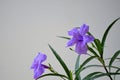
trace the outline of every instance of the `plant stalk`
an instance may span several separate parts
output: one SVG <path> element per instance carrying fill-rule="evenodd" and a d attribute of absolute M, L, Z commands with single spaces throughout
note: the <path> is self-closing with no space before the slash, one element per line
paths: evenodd
<path fill-rule="evenodd" d="M 102 64 L 105 70 L 108 75 L 108 77 L 111 79 L 109 80 L 113 80 L 106 67 L 105 64 L 104 60 L 102 58 L 103 62 Z"/>

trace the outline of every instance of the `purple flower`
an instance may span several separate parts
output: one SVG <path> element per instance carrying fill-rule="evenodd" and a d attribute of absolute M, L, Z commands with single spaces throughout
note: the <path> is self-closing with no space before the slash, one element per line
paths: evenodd
<path fill-rule="evenodd" d="M 88 51 L 87 47 L 87 43 L 92 42 L 94 40 L 93 36 L 88 35 L 86 34 L 89 30 L 89 26 L 85 24 L 83 24 L 79 29 L 78 27 L 71 29 L 73 30 L 68 31 L 68 35 L 72 36 L 72 37 L 67 44 L 68 48 L 69 46 L 73 46 L 75 43 L 75 51 L 79 54 L 87 54 L 87 49 Z"/>
<path fill-rule="evenodd" d="M 33 63 L 31 67 L 31 69 L 34 69 L 34 79 L 35 79 L 39 78 L 44 72 L 46 67 L 47 68 L 49 68 L 45 65 L 41 63 L 44 62 L 46 60 L 47 56 L 44 54 L 39 52 L 38 54 L 34 59 Z"/>

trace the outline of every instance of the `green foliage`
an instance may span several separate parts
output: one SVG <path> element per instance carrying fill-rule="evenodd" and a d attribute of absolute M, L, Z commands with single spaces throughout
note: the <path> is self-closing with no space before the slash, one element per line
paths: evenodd
<path fill-rule="evenodd" d="M 101 43 L 99 39 L 95 39 L 94 42 L 98 51 L 101 56 L 102 52 L 103 54 L 102 47 Z"/>
<path fill-rule="evenodd" d="M 66 75 L 55 73 L 47 73 L 49 74 L 45 74 L 39 77 L 42 78 L 48 76 L 56 76 L 54 77 L 58 76 L 56 77 L 62 77 L 62 79 L 68 79 L 68 77 L 64 76 Z"/>
<path fill-rule="evenodd" d="M 103 49 L 104 52 L 104 47 L 107 36 L 109 32 L 112 27 L 120 18 L 120 17 L 118 18 L 111 23 L 105 31 L 103 35 L 101 44 Z"/>
<path fill-rule="evenodd" d="M 94 49 L 88 46 L 88 49 L 94 56 L 99 57 L 99 56 L 95 51 Z"/>
<path fill-rule="evenodd" d="M 91 77 L 98 75 L 96 74 L 101 74 L 103 72 L 95 72 L 91 73 L 84 77 L 83 80 L 95 80 Z"/>
<path fill-rule="evenodd" d="M 86 64 L 92 60 L 93 59 L 97 57 L 95 56 L 91 56 L 85 60 L 75 72 L 76 75 L 75 80 L 80 73 Z"/>
<path fill-rule="evenodd" d="M 64 80 L 94 80 L 98 78 L 106 76 L 110 78 L 110 80 L 115 80 L 115 77 L 118 75 L 120 75 L 120 66 L 116 66 L 112 64 L 116 61 L 114 60 L 120 60 L 119 56 L 120 52 L 120 50 L 116 51 L 112 57 L 108 59 L 107 60 L 109 60 L 109 62 L 110 63 L 106 64 L 106 60 L 105 58 L 104 60 L 104 55 L 102 54 L 106 54 L 104 52 L 104 46 L 108 35 L 110 30 L 112 27 L 120 18 L 118 18 L 114 20 L 107 28 L 104 33 L 101 42 L 100 39 L 96 38 L 89 32 L 88 31 L 88 35 L 90 35 L 94 37 L 95 38 L 93 43 L 91 43 L 91 46 L 87 45 L 88 49 L 91 52 L 87 55 L 89 55 L 89 57 L 83 61 L 82 60 L 82 64 L 80 61 L 81 61 L 80 55 L 77 56 L 75 66 L 75 70 L 73 72 L 70 70 L 69 69 L 65 63 L 59 55 L 51 46 L 50 44 L 49 47 L 52 52 L 62 67 L 66 74 L 66 75 L 61 74 L 56 71 L 54 71 L 54 69 L 50 66 L 52 65 L 49 65 L 49 69 L 51 73 L 45 74 L 40 77 L 40 78 L 48 76 L 56 76 L 60 77 Z M 89 72 L 89 73 L 84 76 L 86 77 L 81 77 L 81 72 L 82 72 L 87 69 L 89 69 L 90 68 L 103 68 L 105 71 L 102 72 L 98 70 L 98 71 Z M 99 63 L 97 64 L 87 64 L 91 61 L 96 59 Z M 62 38 L 67 40 L 71 39 L 69 37 L 59 36 L 57 37 Z M 70 48 L 70 50 L 74 51 L 74 49 Z"/>
<path fill-rule="evenodd" d="M 111 67 L 113 63 L 120 53 L 120 50 L 118 50 L 112 57 L 110 60 L 109 65 L 109 72 L 111 72 Z"/>
<path fill-rule="evenodd" d="M 67 75 L 69 80 L 73 80 L 71 78 L 71 72 L 70 71 L 62 59 L 53 48 L 49 45 L 49 47 L 55 56 L 56 58 L 59 62 L 63 68 Z"/>
<path fill-rule="evenodd" d="M 57 37 L 69 40 L 70 38 L 69 37 L 59 36 Z"/>

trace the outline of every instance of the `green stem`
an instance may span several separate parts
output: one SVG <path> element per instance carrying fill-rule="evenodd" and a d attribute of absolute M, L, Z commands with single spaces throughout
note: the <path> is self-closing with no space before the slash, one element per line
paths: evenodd
<path fill-rule="evenodd" d="M 105 65 L 105 63 L 102 57 L 102 62 L 101 62 L 105 70 L 108 75 L 108 77 L 111 79 L 109 80 L 113 80 L 107 69 Z"/>
<path fill-rule="evenodd" d="M 50 71 L 55 74 L 58 74 L 58 72 L 53 69 L 49 63 L 50 68 L 49 66 L 49 69 Z M 63 80 L 66 80 L 64 77 L 60 76 Z"/>
<path fill-rule="evenodd" d="M 70 70 L 70 79 L 68 80 L 73 80 L 72 72 Z"/>

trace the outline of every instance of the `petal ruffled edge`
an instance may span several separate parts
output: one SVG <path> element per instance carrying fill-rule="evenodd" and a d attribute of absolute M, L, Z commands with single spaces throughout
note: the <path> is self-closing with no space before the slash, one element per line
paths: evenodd
<path fill-rule="evenodd" d="M 75 39 L 74 37 L 70 39 L 67 44 L 67 47 L 72 46 L 76 43 L 76 37 Z"/>
<path fill-rule="evenodd" d="M 78 33 L 78 28 L 76 27 L 72 29 L 73 30 L 68 31 L 68 35 L 73 36 L 77 33 Z"/>
<path fill-rule="evenodd" d="M 90 42 L 94 41 L 94 37 L 89 35 L 85 35 L 84 37 L 83 35 L 83 40 L 85 44 Z"/>
<path fill-rule="evenodd" d="M 80 28 L 79 32 L 81 35 L 85 35 L 89 30 L 89 26 L 85 24 L 83 24 Z"/>
<path fill-rule="evenodd" d="M 37 68 L 36 67 L 39 61 L 40 64 L 47 59 L 47 56 L 44 54 L 40 52 L 39 52 L 37 56 L 35 57 L 33 62 L 31 66 L 31 69 Z"/>

